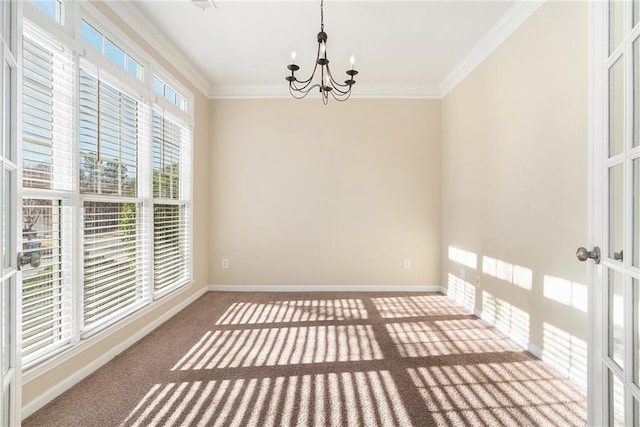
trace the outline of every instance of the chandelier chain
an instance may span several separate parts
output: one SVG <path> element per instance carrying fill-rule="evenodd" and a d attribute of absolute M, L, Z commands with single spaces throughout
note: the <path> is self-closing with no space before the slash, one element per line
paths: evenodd
<path fill-rule="evenodd" d="M 324 23 L 323 6 L 323 0 L 321 0 L 321 31 L 324 31 Z"/>

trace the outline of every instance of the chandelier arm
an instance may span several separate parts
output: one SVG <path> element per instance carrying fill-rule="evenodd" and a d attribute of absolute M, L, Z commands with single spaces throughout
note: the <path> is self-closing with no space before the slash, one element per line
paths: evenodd
<path fill-rule="evenodd" d="M 351 92 L 350 86 L 348 85 L 341 85 L 337 84 L 334 80 L 331 80 L 331 84 L 333 88 L 333 91 L 337 92 L 343 95 L 344 95 Z M 347 89 L 342 89 L 345 88 Z"/>
<path fill-rule="evenodd" d="M 290 84 L 289 89 L 290 95 L 295 99 L 301 99 L 305 98 L 308 94 L 310 92 L 303 92 L 292 89 L 291 85 Z M 301 96 L 295 95 L 298 94 L 301 93 L 303 94 Z"/>
<path fill-rule="evenodd" d="M 299 90 L 294 87 L 293 88 L 291 84 L 289 87 L 290 94 L 295 98 L 297 99 L 301 99 L 307 96 L 314 88 L 319 87 L 319 86 L 320 85 L 317 84 L 313 85 L 307 89 L 303 90 Z M 303 94 L 302 96 L 298 96 L 294 95 L 294 93 Z"/>
<path fill-rule="evenodd" d="M 343 102 L 347 101 L 350 97 L 351 93 L 351 91 L 347 92 L 346 95 L 347 96 L 341 97 L 338 95 L 337 95 L 331 91 L 332 96 L 335 100 L 339 102 Z"/>
<path fill-rule="evenodd" d="M 311 84 L 311 80 L 307 80 L 303 82 L 301 82 L 297 80 L 290 82 L 290 86 L 293 90 L 301 92 L 304 92 Z M 303 85 L 304 86 L 299 86 L 294 83 L 302 83 Z"/>
<path fill-rule="evenodd" d="M 332 92 L 337 92 L 341 95 L 345 95 L 350 94 L 351 90 L 351 85 L 344 84 L 344 85 L 337 82 L 333 77 L 327 64 L 328 75 L 330 76 L 330 81 L 331 85 L 333 88 Z"/>
<path fill-rule="evenodd" d="M 319 43 L 318 48 L 317 55 L 314 68 L 309 78 L 305 80 L 298 80 L 296 77 L 295 83 L 299 83 L 303 85 L 304 86 L 298 87 L 294 85 L 293 84 L 293 89 L 297 91 L 303 91 L 311 84 L 317 70 L 318 64 L 317 59 L 319 58 L 320 52 L 320 45 Z M 293 83 L 295 82 L 290 82 Z"/>
<path fill-rule="evenodd" d="M 326 65 L 328 73 L 328 74 L 332 83 L 332 86 L 337 90 L 341 90 L 338 88 L 344 88 L 348 89 L 345 92 L 345 93 L 351 90 L 350 89 L 351 85 L 338 83 L 333 77 L 328 64 Z"/>

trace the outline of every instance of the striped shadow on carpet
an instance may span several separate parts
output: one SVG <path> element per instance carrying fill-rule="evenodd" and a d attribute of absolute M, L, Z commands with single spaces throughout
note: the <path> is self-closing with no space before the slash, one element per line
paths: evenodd
<path fill-rule="evenodd" d="M 438 293 L 243 293 L 209 292 L 122 354 L 26 420 L 24 426 L 324 426 L 539 425 L 586 425 L 586 395 L 579 389 L 485 323 L 461 309 Z"/>

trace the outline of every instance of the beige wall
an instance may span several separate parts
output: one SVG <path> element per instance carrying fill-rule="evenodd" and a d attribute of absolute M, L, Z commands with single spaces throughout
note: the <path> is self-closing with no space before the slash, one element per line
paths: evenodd
<path fill-rule="evenodd" d="M 225 285 L 297 285 L 302 292 L 310 285 L 385 285 L 391 291 L 396 285 L 438 285 L 440 228 L 440 102 L 425 100 L 351 100 L 343 105 L 333 101 L 324 107 L 319 99 L 213 101 L 210 116 L 211 147 L 209 154 L 209 284 Z M 229 269 L 221 269 L 221 258 L 229 258 Z M 411 259 L 411 270 L 403 269 L 403 259 Z"/>
<path fill-rule="evenodd" d="M 442 101 L 442 280 L 453 298 L 471 307 L 520 341 L 528 343 L 548 361 L 580 383 L 586 384 L 586 265 L 575 261 L 575 249 L 587 243 L 587 4 L 577 2 L 565 3 L 551 2 L 544 5 L 519 29 Z"/>
<path fill-rule="evenodd" d="M 134 33 L 102 3 L 94 2 L 96 7 L 127 33 L 127 35 L 153 56 L 171 75 L 177 78 L 195 94 L 194 165 L 194 189 L 193 206 L 194 238 L 193 247 L 194 283 L 184 292 L 164 297 L 154 310 L 114 333 L 107 334 L 101 338 L 96 337 L 89 341 L 86 350 L 47 372 L 22 384 L 22 406 L 26 407 L 36 401 L 58 385 L 68 379 L 115 347 L 126 341 L 147 327 L 168 311 L 201 291 L 207 284 L 207 247 L 206 233 L 201 231 L 207 229 L 207 202 L 208 194 L 206 185 L 197 185 L 208 181 L 208 168 L 207 164 L 209 133 L 208 125 L 209 111 L 209 100 L 200 92 L 167 61 Z"/>

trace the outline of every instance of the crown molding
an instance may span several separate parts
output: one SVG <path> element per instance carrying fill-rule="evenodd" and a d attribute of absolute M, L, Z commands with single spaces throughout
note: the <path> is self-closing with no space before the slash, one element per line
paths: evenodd
<path fill-rule="evenodd" d="M 106 1 L 105 4 L 116 14 L 136 33 L 150 45 L 178 70 L 189 82 L 205 95 L 209 93 L 211 89 L 211 85 L 207 78 L 200 72 L 162 32 L 157 29 L 140 9 L 133 2 L 125 1 Z"/>
<path fill-rule="evenodd" d="M 541 7 L 545 0 L 517 0 L 496 23 L 479 41 L 470 52 L 444 79 L 439 86 L 442 98 L 452 90 L 518 29 L 529 18 Z"/>
<path fill-rule="evenodd" d="M 359 85 L 354 87 L 351 99 L 441 99 L 441 94 L 438 87 L 412 86 L 391 86 Z M 281 85 L 277 86 L 236 86 L 216 87 L 212 88 L 208 95 L 209 99 L 266 99 L 291 98 L 285 82 Z M 319 95 L 314 94 L 310 94 L 309 97 L 319 97 Z"/>

